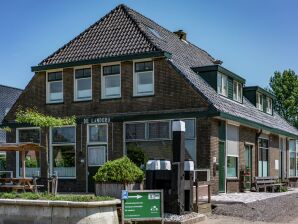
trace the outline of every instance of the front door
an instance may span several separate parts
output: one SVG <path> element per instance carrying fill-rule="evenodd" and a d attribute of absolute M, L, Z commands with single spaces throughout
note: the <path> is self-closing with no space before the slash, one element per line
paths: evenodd
<path fill-rule="evenodd" d="M 252 145 L 245 145 L 244 158 L 245 162 L 244 179 L 244 188 L 249 190 L 250 188 L 251 190 L 252 173 Z"/>
<path fill-rule="evenodd" d="M 225 164 L 226 159 L 225 146 L 225 142 L 219 142 L 219 154 L 218 159 L 219 165 L 218 163 L 219 175 L 219 193 L 225 193 L 225 171 L 226 173 Z"/>
<path fill-rule="evenodd" d="M 95 182 L 93 177 L 97 172 L 100 167 L 101 166 L 105 163 L 107 154 L 107 147 L 105 146 L 92 146 L 88 147 L 88 169 L 87 173 L 88 179 L 88 192 L 95 192 Z"/>

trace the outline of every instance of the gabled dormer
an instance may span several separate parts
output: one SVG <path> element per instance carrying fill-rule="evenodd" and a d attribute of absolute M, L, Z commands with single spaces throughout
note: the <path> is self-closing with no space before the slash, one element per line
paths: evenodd
<path fill-rule="evenodd" d="M 242 103 L 243 99 L 243 87 L 245 83 L 245 79 L 219 65 L 212 65 L 210 66 L 196 67 L 192 69 L 199 75 L 211 86 L 216 90 L 219 95 L 223 96 L 235 101 Z"/>
<path fill-rule="evenodd" d="M 275 96 L 273 94 L 258 86 L 251 86 L 249 87 L 245 87 L 244 90 L 244 96 L 261 111 L 262 111 L 268 114 L 273 115 L 273 101 L 275 98 Z"/>

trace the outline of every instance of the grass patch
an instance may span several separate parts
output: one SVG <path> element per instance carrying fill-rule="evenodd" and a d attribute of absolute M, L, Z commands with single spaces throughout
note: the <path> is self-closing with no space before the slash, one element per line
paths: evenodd
<path fill-rule="evenodd" d="M 56 195 L 56 196 L 45 193 L 18 193 L 12 192 L 6 193 L 0 193 L 0 199 L 19 199 L 38 200 L 42 200 L 61 201 L 85 202 L 103 201 L 115 199 L 114 198 L 106 196 L 85 195 L 67 194 Z"/>

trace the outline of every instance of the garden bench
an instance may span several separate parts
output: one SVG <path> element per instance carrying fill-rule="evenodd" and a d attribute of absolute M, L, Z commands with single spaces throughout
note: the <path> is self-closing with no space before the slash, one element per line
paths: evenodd
<path fill-rule="evenodd" d="M 270 176 L 266 177 L 255 177 L 254 179 L 257 192 L 259 192 L 260 188 L 263 188 L 266 193 L 268 187 L 272 189 L 271 190 L 273 193 L 276 187 L 282 188 L 281 187 L 285 184 L 283 183 L 279 183 L 277 182 L 279 178 L 276 176 Z"/>

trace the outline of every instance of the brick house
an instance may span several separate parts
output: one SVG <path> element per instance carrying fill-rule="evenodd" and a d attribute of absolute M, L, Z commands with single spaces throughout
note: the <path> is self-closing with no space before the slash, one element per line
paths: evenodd
<path fill-rule="evenodd" d="M 132 147 L 142 148 L 149 158 L 162 159 L 171 159 L 171 121 L 182 118 L 186 123 L 186 150 L 187 158 L 194 160 L 196 169 L 210 169 L 213 193 L 240 191 L 242 173 L 251 173 L 248 182 L 255 176 L 278 176 L 282 178 L 292 177 L 293 183 L 298 175 L 295 161 L 297 156 L 295 140 L 298 136 L 298 131 L 278 115 L 272 108 L 274 96 L 260 87 L 245 87 L 245 79 L 223 67 L 220 61 L 213 58 L 208 53 L 188 42 L 184 31 L 171 32 L 135 11 L 121 4 L 74 39 L 32 68 L 34 76 L 12 109 L 5 118 L 5 122 L 14 129 L 7 136 L 7 142 L 22 142 L 31 141 L 45 145 L 45 132 L 38 128 L 15 123 L 15 113 L 18 107 L 36 107 L 42 113 L 60 117 L 74 115 L 78 118 L 75 127 L 55 127 L 51 129 L 49 139 L 50 173 L 57 173 L 59 177 L 59 190 L 78 192 L 93 191 L 92 176 L 105 161 L 121 157 Z M 28 176 L 35 174 L 46 176 L 45 163 L 45 153 L 42 151 L 36 166 L 28 169 Z M 10 153 L 8 157 L 9 170 L 13 170 L 16 176 L 20 175 L 20 167 L 17 154 Z"/>

